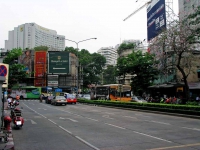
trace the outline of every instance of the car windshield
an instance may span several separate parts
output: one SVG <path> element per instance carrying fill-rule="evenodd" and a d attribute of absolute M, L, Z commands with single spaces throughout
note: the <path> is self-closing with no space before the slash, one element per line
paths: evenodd
<path fill-rule="evenodd" d="M 90 95 L 85 95 L 82 97 L 90 97 Z"/>
<path fill-rule="evenodd" d="M 139 96 L 136 97 L 140 100 L 143 100 L 143 98 Z"/>
<path fill-rule="evenodd" d="M 65 99 L 65 97 L 63 96 L 56 96 L 56 99 Z"/>
<path fill-rule="evenodd" d="M 75 95 L 68 94 L 67 97 L 68 98 L 75 98 Z"/>

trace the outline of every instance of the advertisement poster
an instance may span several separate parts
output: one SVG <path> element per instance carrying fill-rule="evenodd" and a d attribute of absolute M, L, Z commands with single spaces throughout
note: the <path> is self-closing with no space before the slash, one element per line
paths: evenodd
<path fill-rule="evenodd" d="M 48 73 L 51 74 L 51 73 L 56 74 L 68 74 L 69 72 L 69 52 L 49 52 L 48 63 L 49 63 L 48 68 Z"/>
<path fill-rule="evenodd" d="M 165 4 L 165 0 L 152 0 L 150 4 L 147 8 L 147 33 L 148 41 L 149 41 L 155 37 L 162 32 L 162 30 L 166 29 L 166 15 Z"/>
<path fill-rule="evenodd" d="M 35 75 L 34 86 L 39 87 L 46 86 L 46 51 L 35 51 L 35 61 L 34 61 L 35 63 L 34 68 L 35 72 L 34 77 Z"/>

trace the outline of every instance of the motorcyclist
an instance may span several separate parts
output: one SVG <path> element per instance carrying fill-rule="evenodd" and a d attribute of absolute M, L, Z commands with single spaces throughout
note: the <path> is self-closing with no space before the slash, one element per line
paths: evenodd
<path fill-rule="evenodd" d="M 19 103 L 20 98 L 19 94 L 18 96 L 17 94 L 16 99 Z"/>

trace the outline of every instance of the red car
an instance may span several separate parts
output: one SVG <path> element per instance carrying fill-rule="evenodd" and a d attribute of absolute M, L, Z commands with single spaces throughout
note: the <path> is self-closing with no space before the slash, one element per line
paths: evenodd
<path fill-rule="evenodd" d="M 76 96 L 72 94 L 67 94 L 66 99 L 67 99 L 67 103 L 70 104 L 76 104 L 77 100 Z"/>

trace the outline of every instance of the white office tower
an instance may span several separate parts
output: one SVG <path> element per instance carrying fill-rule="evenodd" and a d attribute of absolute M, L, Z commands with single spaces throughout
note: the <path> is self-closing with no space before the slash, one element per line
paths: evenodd
<path fill-rule="evenodd" d="M 104 47 L 100 48 L 97 52 L 99 54 L 100 54 L 106 58 L 106 64 L 105 69 L 108 65 L 112 65 L 115 66 L 117 62 L 117 49 L 112 47 Z"/>
<path fill-rule="evenodd" d="M 50 50 L 60 51 L 65 49 L 65 36 L 59 35 L 56 34 L 58 33 L 54 30 L 49 29 L 41 26 L 34 23 L 26 23 L 18 26 L 13 29 L 15 30 L 9 31 L 8 36 L 8 40 L 5 40 L 5 50 L 13 50 L 11 49 L 16 48 L 27 49 L 25 48 L 33 49 L 34 47 L 41 46 L 45 46 L 49 47 Z"/>
<path fill-rule="evenodd" d="M 199 5 L 200 7 L 200 0 L 179 0 L 179 18 L 180 20 L 185 19 L 183 18 L 194 12 Z"/>

